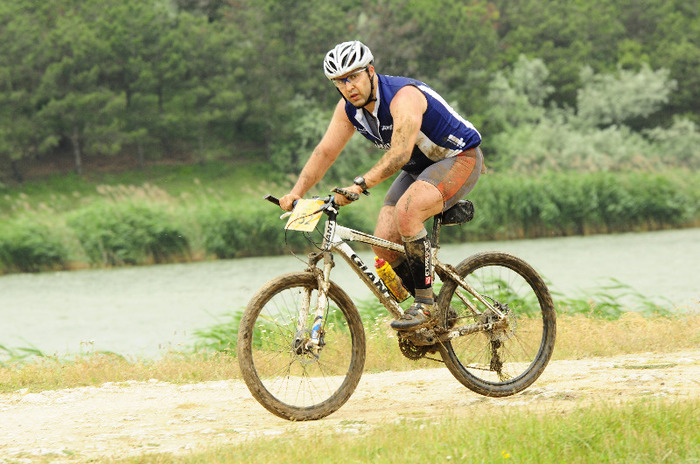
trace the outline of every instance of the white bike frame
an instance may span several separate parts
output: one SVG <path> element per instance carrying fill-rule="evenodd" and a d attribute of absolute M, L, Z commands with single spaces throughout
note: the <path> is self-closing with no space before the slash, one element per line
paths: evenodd
<path fill-rule="evenodd" d="M 347 262 L 350 267 L 374 294 L 394 318 L 398 318 L 403 314 L 403 310 L 398 303 L 392 296 L 384 283 L 362 260 L 347 242 L 359 242 L 401 253 L 405 252 L 404 247 L 396 243 L 337 224 L 335 218 L 328 217 L 326 221 L 322 245 L 323 271 L 318 277 L 318 302 L 316 306 L 315 323 L 322 321 L 327 309 L 328 301 L 327 293 L 330 286 L 330 276 L 331 270 L 334 265 L 332 253 L 336 252 Z M 437 268 L 459 283 L 461 287 L 472 295 L 501 320 L 505 319 L 504 314 L 460 277 L 453 266 L 443 264 L 437 258 L 437 249 L 433 249 L 433 269 Z M 483 328 L 479 323 L 453 328 L 445 338 L 449 339 L 477 331 Z M 307 296 L 300 311 L 298 328 L 299 332 L 305 330 L 304 322 L 307 320 L 310 303 Z M 456 292 L 457 297 L 468 307 L 476 317 L 482 313 L 460 292 Z M 310 342 L 318 346 L 319 340 L 313 329 Z M 310 259 L 309 265 L 320 260 L 319 254 L 313 254 L 314 258 Z"/>

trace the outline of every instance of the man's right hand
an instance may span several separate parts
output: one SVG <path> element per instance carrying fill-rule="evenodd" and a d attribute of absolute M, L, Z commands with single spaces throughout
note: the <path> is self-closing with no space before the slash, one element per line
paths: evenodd
<path fill-rule="evenodd" d="M 280 198 L 280 206 L 283 210 L 288 211 L 292 211 L 294 206 L 294 202 L 302 198 L 300 196 L 293 193 L 290 193 Z"/>

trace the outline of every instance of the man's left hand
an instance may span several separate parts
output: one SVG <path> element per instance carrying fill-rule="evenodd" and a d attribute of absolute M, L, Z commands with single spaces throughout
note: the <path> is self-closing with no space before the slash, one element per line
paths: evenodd
<path fill-rule="evenodd" d="M 336 193 L 335 196 L 335 201 L 338 205 L 343 206 L 350 204 L 352 201 L 347 199 L 344 195 Z M 349 192 L 357 193 L 359 197 L 362 193 L 362 187 L 355 184 L 350 185 L 352 186 L 342 189 Z"/>

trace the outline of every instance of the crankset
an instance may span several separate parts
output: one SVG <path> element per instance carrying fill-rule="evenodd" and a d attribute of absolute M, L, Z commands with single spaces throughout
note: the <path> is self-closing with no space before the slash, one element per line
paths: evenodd
<path fill-rule="evenodd" d="M 399 338 L 399 347 L 403 355 L 407 358 L 413 360 L 417 360 L 423 358 L 427 354 L 429 350 L 429 346 L 417 346 L 413 344 L 410 340 Z"/>
<path fill-rule="evenodd" d="M 437 349 L 436 344 L 438 340 L 435 332 L 431 329 L 422 328 L 412 332 L 404 331 L 398 333 L 398 341 L 400 350 L 405 357 L 412 360 L 417 360 L 423 358 L 429 353 L 436 353 Z"/>

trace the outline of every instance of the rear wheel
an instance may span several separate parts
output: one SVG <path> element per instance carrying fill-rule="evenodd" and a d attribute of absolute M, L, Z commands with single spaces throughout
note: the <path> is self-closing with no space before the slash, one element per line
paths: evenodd
<path fill-rule="evenodd" d="M 488 252 L 475 255 L 465 260 L 456 268 L 458 275 L 507 317 L 499 322 L 498 316 L 453 281 L 446 279 L 438 297 L 438 307 L 450 309 L 443 311 L 442 327 L 454 329 L 475 324 L 488 325 L 488 329 L 455 338 L 439 346 L 441 354 L 449 370 L 465 386 L 482 395 L 499 397 L 512 395 L 528 387 L 540 376 L 552 355 L 556 334 L 556 315 L 551 297 L 546 285 L 534 269 L 522 260 L 510 254 L 498 252 Z M 475 314 L 462 300 L 468 300 L 477 309 Z"/>
<path fill-rule="evenodd" d="M 314 420 L 327 416 L 342 406 L 355 390 L 363 370 L 365 357 L 365 338 L 361 319 L 352 301 L 344 291 L 331 282 L 328 294 L 328 308 L 322 328 L 320 343 L 316 346 L 308 344 L 318 298 L 318 285 L 316 277 L 308 272 L 297 272 L 284 275 L 270 281 L 255 294 L 246 308 L 240 324 L 238 338 L 238 357 L 242 375 L 251 393 L 264 407 L 277 416 L 291 420 Z M 299 309 L 305 299 L 311 306 L 304 330 L 297 331 Z"/>

